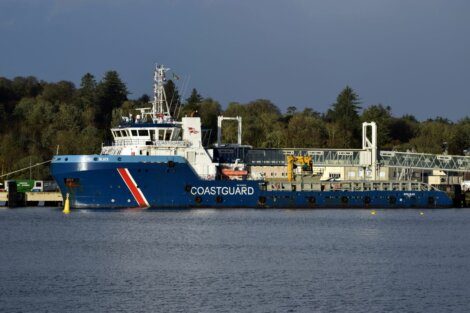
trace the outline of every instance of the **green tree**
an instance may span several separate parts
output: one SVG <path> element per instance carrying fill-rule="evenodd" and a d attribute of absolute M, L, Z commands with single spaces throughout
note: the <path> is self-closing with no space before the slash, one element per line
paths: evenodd
<path fill-rule="evenodd" d="M 470 117 L 468 116 L 462 119 L 455 124 L 453 128 L 453 136 L 449 140 L 449 154 L 455 154 L 461 155 L 464 153 L 463 150 L 470 149 Z"/>
<path fill-rule="evenodd" d="M 97 125 L 101 128 L 105 129 L 105 128 L 109 127 L 111 121 L 113 109 L 118 108 L 122 105 L 123 102 L 127 100 L 127 96 L 129 93 L 126 86 L 122 81 L 116 71 L 109 71 L 105 73 L 104 77 L 101 81 L 97 86 L 97 93 L 98 99 L 99 109 L 97 113 Z"/>
<path fill-rule="evenodd" d="M 358 112 L 361 107 L 359 106 L 360 102 L 359 98 L 353 89 L 348 86 L 346 86 L 337 97 L 336 101 L 328 111 L 326 115 L 327 120 L 335 125 L 334 140 L 329 140 L 331 147 L 346 148 L 359 147 L 360 143 L 360 121 Z"/>
<path fill-rule="evenodd" d="M 282 131 L 278 131 L 281 127 L 280 121 L 282 117 L 279 108 L 270 101 L 265 99 L 259 99 L 243 105 L 236 103 L 230 103 L 227 109 L 224 113 L 225 116 L 241 116 L 243 121 L 243 136 L 242 140 L 244 144 L 251 145 L 255 147 L 278 147 L 282 140 Z M 224 141 L 232 142 L 236 142 L 237 126 L 235 122 L 224 124 L 223 133 Z"/>
<path fill-rule="evenodd" d="M 81 131 L 80 136 L 80 140 L 78 145 L 78 149 L 77 154 L 91 154 L 95 153 L 95 154 L 100 152 L 101 145 L 105 136 L 106 131 L 102 130 L 98 130 L 95 126 L 87 126 Z"/>
<path fill-rule="evenodd" d="M 71 103 L 74 96 L 75 91 L 75 87 L 73 83 L 66 81 L 61 81 L 57 83 L 47 83 L 43 85 L 43 90 L 40 96 L 45 100 L 50 102 L 54 102 Z"/>
<path fill-rule="evenodd" d="M 419 123 L 414 116 L 409 115 L 405 115 L 399 118 L 394 118 L 390 121 L 389 130 L 389 135 L 391 140 L 390 144 L 395 147 L 399 147 L 407 143 L 417 134 L 418 128 Z"/>
<path fill-rule="evenodd" d="M 13 90 L 12 85 L 12 81 L 6 78 L 0 77 L 0 103 L 2 106 L 2 111 L 0 117 L 0 123 L 2 119 L 3 121 L 8 120 L 13 110 L 16 101 L 18 100 Z M 0 132 L 3 125 L 5 128 L 5 124 L 0 124 Z"/>
<path fill-rule="evenodd" d="M 190 115 L 194 113 L 195 112 L 199 112 L 200 110 L 200 105 L 203 100 L 203 98 L 194 87 L 189 97 L 187 98 L 183 107 L 181 116 Z"/>
<path fill-rule="evenodd" d="M 286 111 L 287 116 L 288 115 L 292 115 L 291 116 L 295 114 L 297 112 L 297 108 L 294 106 L 289 106 Z"/>
<path fill-rule="evenodd" d="M 18 134 L 13 133 L 8 133 L 0 137 L 0 160 L 1 164 L 0 165 L 6 173 L 12 171 L 17 168 L 16 163 L 19 157 L 23 155 L 23 149 L 24 145 L 22 141 L 18 139 Z"/>
<path fill-rule="evenodd" d="M 118 125 L 122 122 L 122 118 L 125 117 L 129 116 L 131 113 L 134 117 L 138 114 L 139 114 L 136 108 L 140 107 L 141 103 L 138 101 L 132 100 L 128 100 L 123 103 L 122 106 L 113 110 L 112 117 L 111 126 L 114 127 Z"/>
<path fill-rule="evenodd" d="M 15 97 L 18 100 L 25 97 L 36 97 L 42 92 L 43 86 L 36 78 L 32 76 L 26 77 L 15 77 L 12 82 L 11 86 Z"/>
<path fill-rule="evenodd" d="M 203 99 L 203 98 L 194 87 L 189 97 L 186 100 L 186 105 L 191 108 L 197 109 L 198 106 Z"/>
<path fill-rule="evenodd" d="M 224 116 L 231 117 L 241 116 L 243 125 L 242 142 L 245 144 L 250 144 L 246 140 L 246 131 L 248 120 L 245 119 L 247 115 L 246 111 L 246 107 L 242 104 L 235 102 L 230 102 L 227 108 L 223 113 Z M 237 140 L 237 125 L 233 122 L 224 122 L 222 126 L 222 143 L 235 143 Z"/>
<path fill-rule="evenodd" d="M 36 145 L 39 142 L 41 142 L 42 133 L 45 128 L 54 123 L 59 109 L 59 105 L 39 98 L 23 98 L 18 104 L 15 109 L 14 114 L 17 120 L 21 121 L 18 125 L 18 133 L 21 139 L 24 139 L 26 146 Z"/>
<path fill-rule="evenodd" d="M 136 100 L 142 105 L 147 105 L 150 101 L 151 100 L 149 95 L 145 94 L 144 94 Z"/>
<path fill-rule="evenodd" d="M 298 113 L 293 115 L 288 124 L 285 134 L 285 147 L 301 148 L 324 147 L 326 143 L 328 133 L 324 122 L 320 119 L 308 114 Z"/>
<path fill-rule="evenodd" d="M 84 100 L 88 105 L 92 105 L 96 102 L 97 94 L 97 83 L 95 78 L 92 74 L 88 73 L 86 73 L 81 79 L 80 88 L 78 91 L 78 96 Z"/>
<path fill-rule="evenodd" d="M 41 84 L 35 77 L 30 76 L 28 77 L 16 77 L 12 80 L 0 77 L 0 103 L 3 103 L 5 113 L 8 119 L 13 112 L 15 107 L 15 106 L 20 99 L 25 98 L 31 98 L 35 97 L 40 94 L 43 88 Z"/>
<path fill-rule="evenodd" d="M 390 127 L 392 120 L 392 115 L 390 106 L 385 107 L 381 104 L 370 106 L 363 111 L 361 118 L 362 122 L 372 122 L 372 121 L 377 123 L 377 132 L 378 146 L 382 148 L 393 148 L 390 145 Z"/>
<path fill-rule="evenodd" d="M 175 118 L 177 118 L 177 114 L 179 113 L 181 102 L 179 93 L 177 88 L 173 81 L 171 79 L 166 82 L 164 86 L 165 92 L 166 97 L 169 108 L 170 115 L 174 117 Z"/>
<path fill-rule="evenodd" d="M 0 103 L 0 134 L 4 133 L 3 132 L 7 127 L 8 126 L 7 121 L 7 114 L 5 109 L 5 105 L 2 103 Z"/>
<path fill-rule="evenodd" d="M 216 101 L 210 98 L 202 100 L 199 104 L 199 109 L 198 111 L 201 119 L 201 123 L 204 130 L 210 132 L 207 134 L 206 132 L 206 139 L 208 143 L 213 143 L 216 141 L 217 133 L 217 118 L 222 112 L 220 104 Z"/>
<path fill-rule="evenodd" d="M 94 76 L 90 73 L 86 73 L 81 79 L 80 87 L 74 100 L 77 104 L 77 107 L 81 108 L 82 112 L 82 116 L 83 122 L 87 125 L 92 125 L 96 126 L 99 119 L 98 114 L 100 111 L 98 100 L 97 83 Z"/>
<path fill-rule="evenodd" d="M 438 154 L 443 153 L 446 149 L 448 144 L 452 139 L 454 135 L 452 124 L 440 121 L 435 121 L 429 120 L 424 122 L 419 125 L 418 132 L 417 136 L 410 140 L 410 144 L 415 148 L 417 152 L 436 153 Z"/>
<path fill-rule="evenodd" d="M 322 115 L 318 112 L 314 110 L 311 108 L 305 108 L 302 113 L 303 115 L 310 116 L 318 118 L 322 118 Z"/>

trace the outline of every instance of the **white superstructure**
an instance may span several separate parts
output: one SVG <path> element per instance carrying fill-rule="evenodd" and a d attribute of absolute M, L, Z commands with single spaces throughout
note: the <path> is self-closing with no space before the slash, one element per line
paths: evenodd
<path fill-rule="evenodd" d="M 214 163 L 202 143 L 202 135 L 201 122 L 199 117 L 183 117 L 181 122 L 176 122 L 171 115 L 165 92 L 164 85 L 166 81 L 166 73 L 169 69 L 161 65 L 157 65 L 155 69 L 154 78 L 154 97 L 151 107 L 138 109 L 139 113 L 135 116 L 123 117 L 123 123 L 117 127 L 111 129 L 114 141 L 111 145 L 102 147 L 101 155 L 145 155 L 149 156 L 164 155 L 176 155 L 184 157 L 200 177 L 206 179 L 214 179 L 216 174 L 216 167 L 218 164 Z"/>

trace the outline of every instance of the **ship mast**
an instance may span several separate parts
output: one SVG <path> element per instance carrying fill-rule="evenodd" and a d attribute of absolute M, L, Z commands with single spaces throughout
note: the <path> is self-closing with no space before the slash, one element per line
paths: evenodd
<path fill-rule="evenodd" d="M 164 88 L 164 84 L 166 81 L 166 72 L 170 69 L 163 66 L 157 64 L 155 68 L 154 77 L 154 98 L 152 102 L 152 118 L 154 122 L 167 122 L 171 120 L 171 116 L 169 111 L 169 107 L 167 102 L 166 95 Z"/>

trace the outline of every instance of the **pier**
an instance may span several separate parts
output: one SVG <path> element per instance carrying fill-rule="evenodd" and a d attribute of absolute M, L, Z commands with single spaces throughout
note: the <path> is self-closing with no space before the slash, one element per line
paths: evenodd
<path fill-rule="evenodd" d="M 8 192 L 0 192 L 0 207 L 7 207 L 14 208 L 12 207 L 35 206 L 57 206 L 57 207 L 61 206 L 63 202 L 63 198 L 61 192 L 34 192 L 16 193 L 10 196 Z"/>

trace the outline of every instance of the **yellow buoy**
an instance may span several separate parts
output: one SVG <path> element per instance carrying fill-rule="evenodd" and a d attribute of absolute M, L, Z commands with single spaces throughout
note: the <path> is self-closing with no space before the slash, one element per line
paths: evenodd
<path fill-rule="evenodd" d="M 371 213 L 372 215 L 376 215 L 376 211 L 374 210 L 372 210 Z"/>
<path fill-rule="evenodd" d="M 69 214 L 70 212 L 70 208 L 69 193 L 68 194 L 67 192 L 65 201 L 63 211 L 64 214 Z"/>

